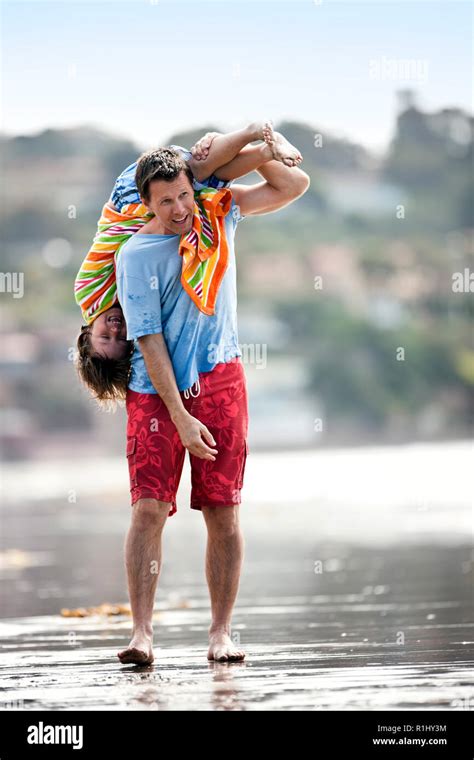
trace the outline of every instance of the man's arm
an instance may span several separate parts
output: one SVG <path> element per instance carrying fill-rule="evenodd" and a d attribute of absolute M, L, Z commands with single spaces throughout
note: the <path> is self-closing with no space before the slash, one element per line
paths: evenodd
<path fill-rule="evenodd" d="M 215 461 L 218 450 L 207 445 L 203 439 L 207 440 L 215 448 L 216 443 L 208 428 L 197 419 L 188 413 L 184 405 L 177 386 L 173 368 L 162 332 L 138 338 L 138 344 L 143 355 L 147 371 L 153 385 L 165 404 L 176 427 L 183 445 L 191 454 L 206 460 Z"/>
<path fill-rule="evenodd" d="M 288 167 L 276 160 L 272 160 L 264 163 L 256 169 L 265 181 L 251 186 L 237 185 L 232 186 L 232 192 L 235 202 L 239 206 L 242 216 L 263 214 L 279 210 L 295 200 L 306 192 L 310 184 L 310 178 L 305 172 L 296 167 Z"/>
<path fill-rule="evenodd" d="M 133 251 L 134 243 L 132 238 L 131 249 L 126 246 L 117 263 L 117 283 L 118 295 L 127 327 L 127 339 L 132 340 L 136 339 L 144 359 L 147 371 L 152 384 L 164 402 L 175 425 L 184 447 L 197 457 L 214 461 L 217 451 L 206 444 L 216 445 L 211 433 L 200 421 L 187 412 L 177 386 L 173 368 L 163 334 L 160 296 L 156 288 L 152 289 L 145 264 L 146 259 L 144 254 Z"/>

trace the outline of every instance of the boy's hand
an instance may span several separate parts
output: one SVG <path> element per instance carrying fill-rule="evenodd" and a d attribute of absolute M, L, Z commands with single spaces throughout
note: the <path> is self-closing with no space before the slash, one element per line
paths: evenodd
<path fill-rule="evenodd" d="M 203 137 L 199 139 L 196 143 L 190 150 L 194 159 L 198 160 L 205 160 L 208 156 L 211 144 L 214 139 L 219 133 L 217 132 L 207 132 Z"/>

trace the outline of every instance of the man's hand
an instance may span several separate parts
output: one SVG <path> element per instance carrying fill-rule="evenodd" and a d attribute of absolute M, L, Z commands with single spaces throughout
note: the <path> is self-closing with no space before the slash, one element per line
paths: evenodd
<path fill-rule="evenodd" d="M 213 446 L 216 446 L 216 442 L 207 427 L 184 409 L 172 418 L 176 427 L 182 443 L 185 448 L 192 454 L 197 457 L 211 461 L 215 461 L 218 450 L 205 444 L 205 440 Z"/>
<path fill-rule="evenodd" d="M 211 144 L 214 139 L 219 133 L 217 132 L 207 132 L 203 137 L 199 139 L 196 143 L 190 150 L 194 159 L 198 161 L 205 160 L 208 156 Z"/>
<path fill-rule="evenodd" d="M 152 384 L 168 409 L 171 419 L 175 425 L 183 445 L 192 454 L 200 458 L 215 461 L 216 449 L 210 447 L 205 441 L 215 447 L 216 443 L 207 427 L 189 413 L 186 409 L 177 387 L 175 375 L 164 337 L 162 333 L 157 333 L 138 337 L 138 343 Z"/>

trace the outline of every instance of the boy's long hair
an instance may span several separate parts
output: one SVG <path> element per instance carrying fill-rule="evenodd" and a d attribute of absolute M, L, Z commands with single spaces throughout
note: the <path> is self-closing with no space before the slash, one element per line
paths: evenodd
<path fill-rule="evenodd" d="M 95 353 L 90 342 L 89 326 L 84 325 L 77 338 L 77 353 L 75 363 L 77 371 L 82 382 L 89 390 L 96 401 L 104 408 L 114 408 L 117 402 L 125 400 L 131 369 L 131 359 L 134 348 L 134 341 L 128 341 L 127 355 L 120 359 L 105 358 Z"/>

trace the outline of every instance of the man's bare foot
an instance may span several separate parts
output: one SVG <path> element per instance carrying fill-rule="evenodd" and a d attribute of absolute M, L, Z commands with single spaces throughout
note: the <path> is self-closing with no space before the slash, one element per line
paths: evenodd
<path fill-rule="evenodd" d="M 132 663 L 142 665 L 146 665 L 150 664 L 154 661 L 153 646 L 153 635 L 145 633 L 137 633 L 132 636 L 131 642 L 128 647 L 117 654 L 118 657 L 123 664 L 128 664 Z"/>
<path fill-rule="evenodd" d="M 209 633 L 209 640 L 210 644 L 207 657 L 209 660 L 213 660 L 221 662 L 230 661 L 242 661 L 245 657 L 245 652 L 241 649 L 235 646 L 226 631 L 222 630 L 218 630 Z"/>
<path fill-rule="evenodd" d="M 273 126 L 271 122 L 266 122 L 263 129 L 263 138 L 266 144 L 270 147 L 274 159 L 279 161 L 290 167 L 297 166 L 302 160 L 302 156 L 298 149 L 293 146 L 282 134 L 274 131 Z"/>

